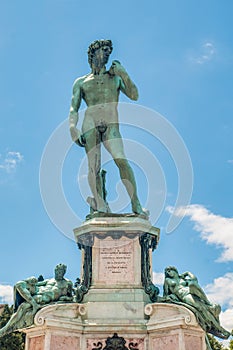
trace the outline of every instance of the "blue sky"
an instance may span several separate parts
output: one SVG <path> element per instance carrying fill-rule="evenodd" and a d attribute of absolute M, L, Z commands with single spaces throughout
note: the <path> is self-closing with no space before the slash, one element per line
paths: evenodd
<path fill-rule="evenodd" d="M 233 166 L 233 88 L 232 1 L 227 0 L 222 3 L 216 0 L 194 1 L 145 1 L 91 2 L 51 0 L 37 1 L 0 1 L 0 111 L 1 115 L 0 176 L 1 209 L 0 302 L 11 300 L 11 287 L 19 280 L 32 275 L 50 277 L 56 264 L 62 261 L 68 265 L 67 277 L 74 281 L 79 274 L 80 266 L 80 254 L 73 240 L 65 236 L 72 236 L 72 229 L 64 235 L 51 221 L 43 205 L 40 192 L 39 177 L 41 158 L 46 145 L 53 132 L 68 116 L 73 80 L 89 72 L 86 51 L 91 41 L 101 38 L 111 38 L 114 48 L 110 60 L 119 59 L 138 86 L 140 96 L 137 104 L 159 113 L 170 123 L 183 139 L 191 158 L 194 176 L 192 200 L 174 213 L 175 217 L 184 216 L 183 220 L 173 233 L 167 234 L 166 227 L 177 196 L 180 169 L 176 169 L 176 162 L 171 153 L 156 137 L 146 135 L 135 127 L 122 125 L 122 134 L 125 139 L 135 140 L 154 155 L 155 165 L 159 164 L 166 181 L 166 188 L 160 189 L 156 169 L 151 165 L 149 170 L 140 169 L 142 159 L 132 158 L 140 198 L 145 206 L 147 181 L 153 175 L 154 183 L 149 183 L 148 188 L 156 188 L 154 204 L 164 190 L 165 201 L 161 214 L 153 224 L 161 228 L 161 242 L 153 257 L 153 268 L 156 283 L 161 283 L 161 274 L 167 265 L 176 265 L 180 272 L 189 270 L 198 276 L 199 281 L 212 300 L 221 303 L 223 307 L 222 324 L 229 329 L 233 329 L 233 227 L 232 208 L 233 188 L 232 184 Z M 72 146 L 65 159 L 62 171 L 62 185 L 66 199 L 81 221 L 89 211 L 78 184 L 85 185 L 81 176 L 77 184 L 77 175 L 85 155 L 82 149 Z M 119 178 L 111 161 L 107 163 L 107 171 L 112 183 L 118 183 Z M 111 186 L 108 198 L 115 204 L 118 189 L 124 200 L 124 194 L 120 187 Z M 61 140 L 54 151 L 55 157 L 59 158 Z M 48 179 L 52 182 L 51 167 L 48 171 Z M 126 97 L 122 96 L 121 102 L 130 102 Z M 59 214 L 67 224 L 67 216 Z M 155 211 L 152 205 L 148 210 Z"/>

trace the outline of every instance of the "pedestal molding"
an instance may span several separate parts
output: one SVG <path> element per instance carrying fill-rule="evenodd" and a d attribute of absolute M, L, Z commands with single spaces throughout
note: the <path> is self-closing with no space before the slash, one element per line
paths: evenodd
<path fill-rule="evenodd" d="M 75 237 L 84 234 L 92 232 L 99 233 L 104 233 L 108 232 L 112 230 L 119 231 L 124 231 L 135 233 L 135 232 L 148 233 L 152 235 L 157 236 L 159 242 L 160 228 L 153 227 L 149 221 L 141 218 L 135 217 L 127 217 L 121 216 L 119 217 L 110 217 L 94 218 L 86 221 L 79 227 L 74 229 L 74 233 Z"/>
<path fill-rule="evenodd" d="M 75 303 L 67 304 L 64 303 L 60 304 L 55 304 L 47 306 L 38 311 L 34 318 L 34 323 L 36 326 L 40 326 L 44 325 L 46 320 L 48 319 L 52 319 L 56 320 L 59 319 L 76 318 L 86 315 L 87 311 L 86 305 L 84 304 L 79 304 Z"/>
<path fill-rule="evenodd" d="M 199 327 L 199 325 L 194 314 L 188 309 L 183 306 L 179 305 L 159 303 L 152 304 L 147 304 L 145 307 L 145 314 L 150 317 L 147 325 L 150 327 L 152 326 L 158 328 L 164 327 L 164 325 L 166 322 L 169 326 L 181 324 L 182 325 Z"/>

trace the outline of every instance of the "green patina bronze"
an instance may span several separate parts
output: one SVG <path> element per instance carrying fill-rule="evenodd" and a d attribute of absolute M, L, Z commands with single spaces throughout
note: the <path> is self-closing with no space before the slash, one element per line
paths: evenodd
<path fill-rule="evenodd" d="M 208 299 L 203 290 L 199 285 L 196 277 L 190 272 L 186 272 L 180 275 L 177 270 L 175 266 L 170 266 L 165 269 L 164 296 L 160 300 L 160 301 L 178 304 L 186 307 L 193 311 L 196 317 L 198 322 L 203 329 L 207 332 L 212 334 L 220 338 L 227 339 L 231 334 L 221 326 L 219 320 L 219 315 L 221 311 L 220 305 L 211 303 Z"/>
<path fill-rule="evenodd" d="M 6 325 L 0 329 L 0 336 L 3 336 L 16 330 L 32 325 L 36 312 L 43 307 L 51 303 L 58 302 L 73 302 L 73 283 L 64 277 L 66 270 L 66 265 L 62 264 L 58 264 L 55 268 L 55 277 L 53 278 L 40 281 L 35 277 L 31 277 L 21 281 L 17 282 L 14 288 L 14 313 Z"/>
<path fill-rule="evenodd" d="M 103 178 L 101 175 L 101 142 L 113 158 L 115 163 L 119 169 L 121 179 L 131 199 L 132 209 L 133 213 L 138 214 L 145 214 L 143 211 L 137 195 L 136 183 L 133 172 L 125 156 L 121 135 L 119 130 L 119 126 L 117 106 L 120 92 L 122 92 L 132 100 L 138 100 L 138 92 L 137 88 L 120 62 L 116 60 L 112 62 L 111 68 L 107 71 L 106 66 L 110 55 L 112 51 L 112 44 L 111 40 L 96 40 L 89 46 L 88 53 L 88 59 L 91 69 L 90 73 L 75 80 L 73 87 L 73 94 L 69 117 L 70 129 L 72 140 L 80 146 L 84 146 L 88 159 L 88 180 L 94 198 L 89 198 L 88 202 L 91 206 L 93 210 L 102 213 L 108 213 L 110 210 L 104 194 Z M 78 121 L 78 111 L 82 100 L 84 100 L 87 106 L 81 132 L 76 128 Z"/>

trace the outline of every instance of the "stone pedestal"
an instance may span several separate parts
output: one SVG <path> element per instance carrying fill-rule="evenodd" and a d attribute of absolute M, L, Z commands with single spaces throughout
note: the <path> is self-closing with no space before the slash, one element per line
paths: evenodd
<path fill-rule="evenodd" d="M 81 336 L 83 328 L 83 317 L 86 313 L 85 305 L 81 304 L 55 304 L 42 308 L 36 315 L 34 321 L 34 326 L 22 330 L 26 333 L 26 341 L 25 350 L 75 350 L 83 348 L 82 345 L 82 338 Z"/>
<path fill-rule="evenodd" d="M 100 350 L 104 349 L 141 350 L 205 350 L 204 333 L 197 323 L 194 315 L 185 307 L 169 304 L 151 303 L 156 294 L 152 281 L 151 256 L 159 241 L 159 229 L 152 227 L 149 221 L 138 217 L 115 216 L 91 219 L 87 221 L 80 227 L 74 230 L 76 242 L 82 251 L 82 271 L 81 282 L 78 288 L 77 303 L 69 304 L 56 304 L 45 307 L 36 314 L 33 326 L 23 330 L 27 333 L 25 350 Z"/>
<path fill-rule="evenodd" d="M 145 314 L 149 316 L 149 320 L 147 324 L 148 340 L 148 349 L 165 350 L 202 350 L 206 349 L 205 337 L 205 333 L 197 323 L 195 315 L 188 309 L 180 305 L 155 303 L 153 304 L 148 304 L 145 308 Z"/>
<path fill-rule="evenodd" d="M 135 302 L 142 302 L 144 306 L 150 300 L 144 291 L 148 291 L 149 287 L 152 283 L 151 279 L 152 277 L 152 252 L 157 246 L 159 239 L 159 229 L 152 226 L 149 221 L 135 216 L 114 216 L 116 217 L 109 216 L 88 220 L 80 227 L 74 230 L 75 239 L 79 247 L 82 251 L 82 286 L 88 290 L 88 293 L 80 297 L 80 302 L 106 303 Z"/>
<path fill-rule="evenodd" d="M 25 329 L 27 335 L 26 340 L 26 350 L 101 350 L 105 348 L 108 337 L 114 345 L 118 341 L 122 346 L 122 342 L 126 348 L 116 347 L 110 349 L 137 350 L 206 350 L 205 341 L 205 334 L 198 324 L 193 313 L 184 307 L 176 305 L 155 303 L 146 305 L 141 319 L 133 319 L 131 313 L 122 315 L 121 323 L 119 323 L 119 314 L 114 318 L 110 313 L 108 319 L 105 312 L 99 315 L 99 319 L 94 322 L 89 317 L 89 308 L 94 307 L 89 304 L 73 304 L 57 304 L 46 307 L 37 313 L 35 320 L 35 326 Z M 119 338 L 123 337 L 123 341 Z"/>

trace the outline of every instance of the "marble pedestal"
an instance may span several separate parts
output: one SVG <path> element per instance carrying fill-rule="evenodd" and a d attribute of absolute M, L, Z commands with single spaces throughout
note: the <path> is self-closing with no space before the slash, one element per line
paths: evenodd
<path fill-rule="evenodd" d="M 148 350 L 195 350 L 206 350 L 205 333 L 197 323 L 195 315 L 188 309 L 179 305 L 158 303 L 154 304 L 148 304 L 145 308 L 145 314 L 149 316 L 149 320 L 147 324 L 148 340 Z"/>
<path fill-rule="evenodd" d="M 205 342 L 205 334 L 198 324 L 193 313 L 184 307 L 172 304 L 163 304 L 159 303 L 147 304 L 144 309 L 144 317 L 140 319 L 135 320 L 129 312 L 128 319 L 121 318 L 121 323 L 117 322 L 119 319 L 110 316 L 109 318 L 100 315 L 96 322 L 89 318 L 89 308 L 94 307 L 89 304 L 76 304 L 59 304 L 46 307 L 37 313 L 34 326 L 23 330 L 27 333 L 26 340 L 26 346 L 25 350 L 94 350 L 111 349 L 105 348 L 108 337 L 114 344 L 114 335 L 116 333 L 115 339 L 120 343 L 118 347 L 112 347 L 111 350 L 202 350 L 206 349 Z M 123 341 L 118 340 L 122 337 Z"/>
<path fill-rule="evenodd" d="M 205 350 L 205 334 L 199 326 L 192 312 L 181 306 L 169 304 L 152 303 L 150 294 L 152 270 L 151 256 L 159 241 L 159 229 L 152 227 L 149 221 L 138 217 L 128 216 L 110 216 L 88 220 L 80 227 L 74 230 L 75 239 L 82 252 L 82 272 L 79 299 L 77 303 L 67 304 L 56 304 L 45 307 L 36 314 L 33 326 L 23 330 L 26 334 L 26 350 L 108 350 L 112 349 L 133 350 Z"/>
<path fill-rule="evenodd" d="M 140 295 L 140 300 L 149 301 L 149 298 L 145 296 L 144 290 L 146 284 L 151 283 L 152 269 L 152 252 L 157 246 L 159 239 L 159 229 L 152 226 L 148 220 L 137 217 L 115 216 L 117 217 L 102 217 L 86 221 L 82 226 L 74 230 L 75 239 L 79 247 L 82 251 L 82 283 L 89 289 L 88 293 L 84 295 L 83 302 L 100 302 L 113 301 L 117 302 L 122 301 L 126 302 L 133 301 Z"/>

